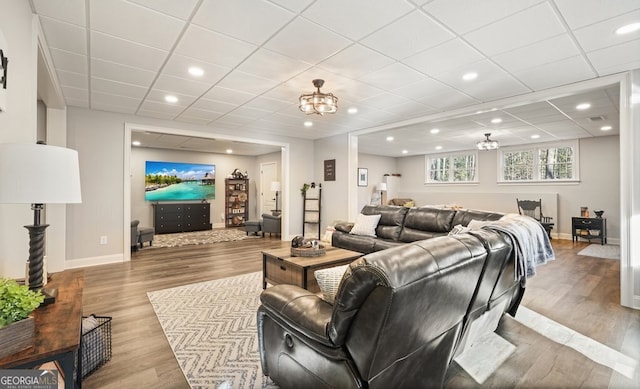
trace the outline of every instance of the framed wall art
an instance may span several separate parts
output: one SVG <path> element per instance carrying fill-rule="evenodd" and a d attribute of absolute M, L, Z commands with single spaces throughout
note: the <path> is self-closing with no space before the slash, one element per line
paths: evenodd
<path fill-rule="evenodd" d="M 368 186 L 368 169 L 366 168 L 358 168 L 357 171 L 358 171 L 357 184 L 357 185 L 361 187 L 365 187 Z"/>

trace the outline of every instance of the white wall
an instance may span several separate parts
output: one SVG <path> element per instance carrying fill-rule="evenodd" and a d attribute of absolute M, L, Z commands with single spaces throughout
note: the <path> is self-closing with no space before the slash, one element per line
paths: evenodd
<path fill-rule="evenodd" d="M 6 95 L 6 111 L 0 113 L 0 143 L 29 143 L 36 142 L 37 126 L 37 36 L 34 32 L 33 19 L 28 1 L 16 1 L 0 0 L 0 28 L 6 40 L 6 47 L 1 47 L 9 60 Z M 23 226 L 33 223 L 33 214 L 28 204 L 12 205 L 0 204 L 0 276 L 22 278 L 25 274 L 25 264 L 28 257 L 28 232 Z"/>
<path fill-rule="evenodd" d="M 315 141 L 314 173 L 303 182 L 298 183 L 298 197 L 302 198 L 299 190 L 304 182 L 310 183 L 311 182 L 322 182 L 322 208 L 321 231 L 325 230 L 327 225 L 335 220 L 344 220 L 348 214 L 348 173 L 356 177 L 357 171 L 349 172 L 348 165 L 348 134 L 344 134 L 321 139 Z M 335 159 L 335 181 L 324 181 L 324 161 Z M 302 202 L 300 205 L 300 211 L 302 211 Z"/>
<path fill-rule="evenodd" d="M 368 183 L 367 187 L 358 187 L 357 191 L 358 195 L 358 208 L 359 210 L 366 205 L 371 203 L 371 196 L 378 190 L 377 186 L 384 181 L 384 174 L 390 174 L 397 173 L 396 170 L 397 158 L 378 156 L 362 153 L 358 153 L 358 168 L 367 168 L 368 178 Z M 357 174 L 357 171 L 352 174 Z"/>
<path fill-rule="evenodd" d="M 620 209 L 619 192 L 620 184 L 619 161 L 619 136 L 602 137 L 581 139 L 579 143 L 580 147 L 580 183 L 544 184 L 497 184 L 497 151 L 478 152 L 479 184 L 450 185 L 444 184 L 424 184 L 425 164 L 424 156 L 398 158 L 397 167 L 402 176 L 399 191 L 399 196 L 414 198 L 418 206 L 430 204 L 450 204 L 455 203 L 464 207 L 477 208 L 507 212 L 517 212 L 516 197 L 533 199 L 542 198 L 545 214 L 554 217 L 554 233 L 570 238 L 571 234 L 571 217 L 580 215 L 580 206 L 588 206 L 591 211 L 598 209 L 606 210 L 608 236 L 612 242 L 618 242 L 620 235 Z M 557 196 L 557 204 L 552 202 Z"/>

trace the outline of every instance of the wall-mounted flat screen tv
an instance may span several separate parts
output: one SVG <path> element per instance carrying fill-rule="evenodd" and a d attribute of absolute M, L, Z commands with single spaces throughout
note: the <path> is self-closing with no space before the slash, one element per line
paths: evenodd
<path fill-rule="evenodd" d="M 204 200 L 215 199 L 215 165 L 191 163 L 146 161 L 145 168 L 145 201 L 175 201 Z"/>

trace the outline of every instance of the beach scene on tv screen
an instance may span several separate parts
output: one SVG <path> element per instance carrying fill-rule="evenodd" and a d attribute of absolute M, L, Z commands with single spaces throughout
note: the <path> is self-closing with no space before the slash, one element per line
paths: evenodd
<path fill-rule="evenodd" d="M 215 165 L 189 163 L 150 161 L 146 161 L 145 170 L 145 201 L 174 201 L 215 199 Z"/>

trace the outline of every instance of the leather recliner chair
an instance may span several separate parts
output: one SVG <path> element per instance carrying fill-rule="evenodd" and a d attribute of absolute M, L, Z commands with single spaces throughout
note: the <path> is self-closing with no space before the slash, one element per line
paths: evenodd
<path fill-rule="evenodd" d="M 333 306 L 314 294 L 293 285 L 278 285 L 266 289 L 261 295 L 261 305 L 258 310 L 258 339 L 263 372 L 283 389 L 304 387 L 315 388 L 399 388 L 440 387 L 466 327 L 487 308 L 496 288 L 496 281 L 505 271 L 513 278 L 513 267 L 506 271 L 504 266 L 511 255 L 511 245 L 497 232 L 482 232 L 476 236 L 468 233 L 425 240 L 373 253 L 354 261 L 344 275 Z M 520 299 L 513 299 L 510 290 L 499 292 L 511 311 L 516 309 Z"/>

